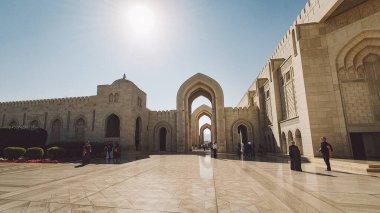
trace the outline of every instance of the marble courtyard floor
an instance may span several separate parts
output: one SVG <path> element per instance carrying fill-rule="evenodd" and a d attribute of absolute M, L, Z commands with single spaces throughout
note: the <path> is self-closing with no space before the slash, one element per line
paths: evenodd
<path fill-rule="evenodd" d="M 323 168 L 310 164 L 303 164 L 304 173 L 290 171 L 287 163 L 272 161 L 245 161 L 222 159 L 213 160 L 209 156 L 185 155 L 153 155 L 148 158 L 118 165 L 106 164 L 91 164 L 83 167 L 75 168 L 76 164 L 14 164 L 0 163 L 0 212 L 134 212 L 380 212 L 380 177 L 352 174 L 334 171 L 326 172 Z"/>

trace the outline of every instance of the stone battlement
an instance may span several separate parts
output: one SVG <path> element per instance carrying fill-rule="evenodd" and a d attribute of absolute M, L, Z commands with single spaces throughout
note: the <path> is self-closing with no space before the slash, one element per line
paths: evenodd
<path fill-rule="evenodd" d="M 22 101 L 4 102 L 0 102 L 0 107 L 19 106 L 33 106 L 45 104 L 54 104 L 73 103 L 86 103 L 90 101 L 91 96 L 83 96 L 81 97 L 74 97 L 58 98 L 50 99 L 30 100 Z"/>

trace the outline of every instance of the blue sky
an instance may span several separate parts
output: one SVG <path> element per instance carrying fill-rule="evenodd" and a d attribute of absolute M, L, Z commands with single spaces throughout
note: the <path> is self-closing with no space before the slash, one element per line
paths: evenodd
<path fill-rule="evenodd" d="M 271 55 L 279 42 L 305 4 L 306 0 L 147 0 L 120 1 L 116 0 L 61 0 L 57 1 L 45 0 L 24 1 L 18 0 L 0 0 L 0 101 L 27 100 L 96 95 L 96 85 L 111 84 L 114 80 L 122 77 L 123 73 L 141 89 L 147 93 L 148 98 L 147 105 L 151 110 L 164 110 L 175 109 L 177 90 L 186 79 L 199 72 L 206 74 L 218 81 L 223 89 L 225 97 L 225 106 L 236 106 L 239 101 Z M 131 32 L 126 15 L 132 6 L 143 4 L 154 13 L 156 22 L 154 31 L 146 38 L 139 38 Z"/>

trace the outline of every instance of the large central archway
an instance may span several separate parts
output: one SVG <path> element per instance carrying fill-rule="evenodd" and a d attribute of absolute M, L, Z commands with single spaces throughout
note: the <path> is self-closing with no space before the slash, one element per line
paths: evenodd
<path fill-rule="evenodd" d="M 224 95 L 221 86 L 213 79 L 203 74 L 198 73 L 185 81 L 179 89 L 177 95 L 177 110 L 178 114 L 177 119 L 177 152 L 188 152 L 192 144 L 191 137 L 192 124 L 191 123 L 191 104 L 196 98 L 202 96 L 210 100 L 212 107 L 212 114 L 211 119 L 213 142 L 218 142 L 218 151 L 222 152 L 226 152 L 225 129 L 224 106 Z"/>

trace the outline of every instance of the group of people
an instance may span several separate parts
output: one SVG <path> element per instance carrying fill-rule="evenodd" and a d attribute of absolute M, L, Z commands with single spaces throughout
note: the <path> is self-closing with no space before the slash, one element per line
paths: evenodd
<path fill-rule="evenodd" d="M 292 144 L 289 148 L 290 166 L 291 170 L 298 171 L 302 171 L 301 164 L 301 154 L 299 148 L 296 146 L 294 140 L 290 143 Z M 330 159 L 332 155 L 333 149 L 331 145 L 327 142 L 327 138 L 325 137 L 321 137 L 321 143 L 319 151 L 322 155 L 325 163 L 327 167 L 326 171 L 331 171 Z"/>
<path fill-rule="evenodd" d="M 106 146 L 105 144 L 104 150 L 106 153 L 106 162 L 111 163 L 111 162 L 116 163 L 120 163 L 121 153 L 121 149 L 118 143 L 117 142 L 114 144 L 111 142 L 109 142 Z"/>
<path fill-rule="evenodd" d="M 237 152 L 239 160 L 240 159 L 253 159 L 255 156 L 255 144 L 251 142 L 244 143 L 242 142 L 238 144 L 238 148 Z"/>
<path fill-rule="evenodd" d="M 109 142 L 109 143 L 105 145 L 104 150 L 106 154 L 106 162 L 120 163 L 121 155 L 121 149 L 118 143 L 117 142 L 114 144 L 111 142 Z M 90 163 L 91 157 L 92 148 L 90 142 L 88 141 L 84 143 L 82 151 L 82 164 L 83 166 Z"/>

